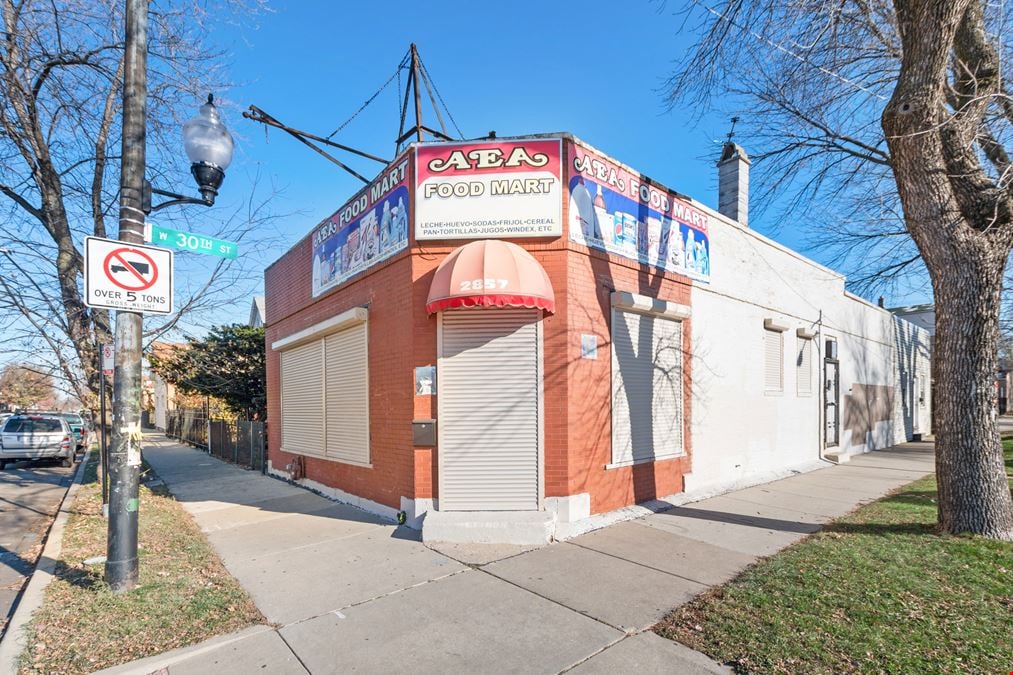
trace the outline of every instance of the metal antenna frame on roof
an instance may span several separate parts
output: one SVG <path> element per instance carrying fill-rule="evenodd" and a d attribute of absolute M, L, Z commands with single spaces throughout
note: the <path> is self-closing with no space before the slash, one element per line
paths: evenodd
<path fill-rule="evenodd" d="M 735 127 L 736 123 L 740 121 L 740 117 L 734 115 L 731 119 L 731 127 L 729 132 L 727 136 L 727 142 L 732 142 L 734 135 Z"/>
<path fill-rule="evenodd" d="M 320 147 L 318 143 L 387 165 L 391 161 L 331 140 L 333 136 L 341 130 L 378 96 L 399 74 L 404 67 L 409 69 L 402 103 L 400 107 L 400 124 L 395 146 L 395 155 L 401 151 L 403 144 L 413 136 L 419 142 L 424 141 L 426 132 L 435 140 L 451 141 L 456 140 L 448 135 L 437 98 L 462 138 L 460 130 L 435 87 L 431 82 L 425 67 L 422 63 L 415 43 L 411 43 L 409 50 L 400 62 L 396 71 L 353 115 L 327 137 L 318 136 L 286 125 L 257 106 L 252 105 L 243 114 L 244 118 L 280 129 L 365 183 L 370 180 L 359 173 Z M 420 80 L 425 88 L 441 129 L 437 131 L 423 124 L 421 91 L 419 85 Z M 409 96 L 414 92 L 414 126 L 406 130 L 405 125 L 408 110 Z"/>
<path fill-rule="evenodd" d="M 430 81 L 423 66 L 415 43 L 411 43 L 408 55 L 410 62 L 410 69 L 403 99 L 399 132 L 396 142 L 396 152 L 400 151 L 403 143 L 414 135 L 419 143 L 424 140 L 424 131 L 439 140 L 449 141 L 456 140 L 448 135 L 431 87 Z M 437 131 L 423 124 L 421 92 L 419 86 L 420 79 L 424 84 L 442 131 Z M 405 124 L 409 95 L 413 90 L 414 102 L 415 124 L 412 128 L 405 130 Z"/>

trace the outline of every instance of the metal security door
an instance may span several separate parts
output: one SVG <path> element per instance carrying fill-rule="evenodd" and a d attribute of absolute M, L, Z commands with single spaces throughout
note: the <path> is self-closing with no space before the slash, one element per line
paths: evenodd
<path fill-rule="evenodd" d="M 441 511 L 536 510 L 540 508 L 541 452 L 541 397 L 540 310 L 503 308 L 454 310 L 441 313 L 441 351 L 438 364 L 438 407 L 439 507 Z"/>
<path fill-rule="evenodd" d="M 911 379 L 911 394 L 910 399 L 912 407 L 912 429 L 914 433 L 920 432 L 920 408 L 922 404 L 922 398 L 920 395 L 919 378 L 915 377 Z"/>
<path fill-rule="evenodd" d="M 826 359 L 824 367 L 825 422 L 825 446 L 830 447 L 837 446 L 839 442 L 839 365 L 837 360 Z"/>

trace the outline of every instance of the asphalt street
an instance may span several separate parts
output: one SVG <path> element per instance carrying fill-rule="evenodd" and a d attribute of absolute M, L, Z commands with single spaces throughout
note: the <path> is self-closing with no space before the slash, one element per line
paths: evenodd
<path fill-rule="evenodd" d="M 51 523 L 70 484 L 75 468 L 62 468 L 58 459 L 35 462 L 24 461 L 9 465 L 7 469 L 0 471 L 0 615 L 5 629 L 19 594 L 32 571 Z"/>

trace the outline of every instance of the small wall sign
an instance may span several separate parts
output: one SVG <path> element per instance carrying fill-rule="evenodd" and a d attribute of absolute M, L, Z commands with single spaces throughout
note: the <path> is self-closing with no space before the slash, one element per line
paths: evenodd
<path fill-rule="evenodd" d="M 429 366 L 420 366 L 415 368 L 415 395 L 422 396 L 430 396 L 436 394 L 436 367 L 431 365 Z"/>
<path fill-rule="evenodd" d="M 597 335 L 581 334 L 581 359 L 597 359 Z"/>

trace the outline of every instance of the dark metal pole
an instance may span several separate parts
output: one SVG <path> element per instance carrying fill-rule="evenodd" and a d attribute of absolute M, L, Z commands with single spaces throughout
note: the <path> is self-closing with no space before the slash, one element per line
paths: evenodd
<path fill-rule="evenodd" d="M 138 581 L 137 536 L 138 526 L 138 493 L 141 441 L 140 416 L 142 315 L 138 312 L 118 311 L 116 315 L 112 445 L 109 455 L 110 484 L 109 517 L 105 579 L 114 592 L 123 592 L 134 588 Z M 119 239 L 127 243 L 142 244 L 144 229 L 143 196 L 145 169 L 147 31 L 148 0 L 125 0 L 125 64 L 123 102 L 119 230 Z"/>
<path fill-rule="evenodd" d="M 384 165 L 389 164 L 391 160 L 382 158 L 333 141 L 328 138 L 321 137 L 286 125 L 256 106 L 250 105 L 248 111 L 243 112 L 243 117 L 267 125 L 280 129 L 294 135 L 301 136 L 307 139 L 319 142 L 356 155 L 376 161 Z"/>
<path fill-rule="evenodd" d="M 108 517 L 109 474 L 108 441 L 107 437 L 109 426 L 107 422 L 106 399 L 107 393 L 103 359 L 104 345 L 100 345 L 100 418 L 98 426 L 100 434 L 100 461 L 102 472 L 102 495 L 103 515 Z"/>
<path fill-rule="evenodd" d="M 400 123 L 398 135 L 396 142 L 395 155 L 399 153 L 401 147 L 402 139 L 410 136 L 410 132 L 405 133 L 405 122 L 407 113 L 409 98 L 411 91 L 411 84 L 415 71 L 410 69 L 406 83 L 403 100 L 400 112 Z"/>
<path fill-rule="evenodd" d="M 415 114 L 415 121 L 417 132 L 417 140 L 420 142 L 424 140 L 423 136 L 422 117 L 421 98 L 419 86 L 420 69 L 418 53 L 415 43 L 411 43 L 411 56 L 414 92 Z"/>

